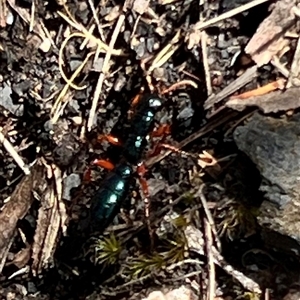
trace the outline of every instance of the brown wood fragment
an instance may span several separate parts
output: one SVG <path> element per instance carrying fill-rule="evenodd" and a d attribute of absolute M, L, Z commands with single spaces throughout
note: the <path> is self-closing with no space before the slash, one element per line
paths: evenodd
<path fill-rule="evenodd" d="M 148 9 L 150 0 L 136 0 L 133 2 L 133 6 L 132 9 L 141 15 L 143 15 L 147 10 Z"/>
<path fill-rule="evenodd" d="M 290 30 L 294 27 L 297 19 L 295 15 L 292 10 L 297 4 L 298 0 L 281 0 L 276 3 L 272 12 L 261 24 L 252 38 L 249 42 L 245 49 L 246 53 L 251 55 L 252 58 L 256 63 L 259 67 L 266 64 L 270 62 L 270 60 L 286 46 L 291 42 L 284 37 L 285 33 Z"/>
<path fill-rule="evenodd" d="M 6 27 L 6 20 L 8 11 L 7 7 L 6 0 L 0 0 L 0 27 Z"/>
<path fill-rule="evenodd" d="M 300 107 L 300 97 L 299 99 L 300 88 L 291 88 L 283 92 L 281 91 L 275 91 L 265 95 L 253 97 L 246 99 L 242 100 L 238 99 L 234 99 L 230 100 L 224 105 L 235 110 L 241 111 L 250 106 L 255 106 L 262 110 L 265 113 L 271 113 L 271 112 L 275 113 L 281 111 L 286 111 L 298 108 Z"/>
<path fill-rule="evenodd" d="M 218 103 L 226 98 L 243 87 L 257 77 L 258 73 L 257 72 L 257 66 L 253 66 L 245 71 L 243 74 L 231 83 L 220 92 L 216 95 L 211 96 L 205 101 L 204 106 L 205 110 L 210 108 L 217 103 Z"/>
<path fill-rule="evenodd" d="M 42 270 L 45 267 L 53 263 L 53 255 L 56 247 L 59 231 L 62 227 L 62 231 L 66 230 L 65 225 L 66 219 L 65 206 L 62 200 L 61 193 L 61 181 L 62 181 L 60 169 L 53 165 L 47 167 L 52 174 L 52 184 L 49 184 L 46 191 L 40 196 L 41 206 L 38 213 L 37 227 L 34 238 L 34 242 L 32 248 L 32 257 L 33 261 L 32 266 L 32 271 L 34 276 L 38 275 Z"/>
<path fill-rule="evenodd" d="M 12 262 L 10 262 L 20 269 L 27 265 L 28 261 L 29 262 L 31 254 L 31 247 L 28 243 L 25 248 L 21 249 L 15 256 Z"/>
<path fill-rule="evenodd" d="M 27 213 L 33 201 L 33 197 L 32 192 L 43 184 L 42 181 L 44 168 L 38 162 L 32 169 L 30 175 L 24 177 L 22 181 L 18 185 L 13 193 L 9 202 L 5 204 L 0 214 L 0 273 L 4 265 L 7 257 L 8 251 L 12 243 L 15 233 L 16 227 L 18 220 L 22 219 Z"/>
<path fill-rule="evenodd" d="M 287 88 L 290 88 L 291 86 L 295 86 L 299 87 L 300 85 L 300 45 L 300 38 L 298 38 L 297 46 L 295 52 L 293 60 L 291 67 L 291 70 L 289 75 L 289 79 L 287 84 Z"/>

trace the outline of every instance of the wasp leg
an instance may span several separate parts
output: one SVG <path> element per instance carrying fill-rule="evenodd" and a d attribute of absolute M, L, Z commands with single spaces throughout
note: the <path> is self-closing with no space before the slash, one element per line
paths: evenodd
<path fill-rule="evenodd" d="M 153 131 L 152 132 L 150 135 L 151 138 L 160 137 L 160 138 L 159 142 L 157 142 L 153 149 L 148 155 L 148 157 L 153 157 L 159 155 L 163 147 L 159 146 L 165 142 L 166 137 L 170 135 L 171 133 L 171 126 L 167 124 L 163 124 L 165 125 L 162 125 L 157 129 Z"/>
<path fill-rule="evenodd" d="M 160 125 L 157 129 L 153 130 L 151 134 L 149 135 L 152 137 L 164 137 L 171 134 L 171 125 L 167 124 L 162 124 L 164 125 Z"/>
<path fill-rule="evenodd" d="M 92 162 L 92 165 L 94 165 L 104 168 L 108 170 L 113 170 L 115 167 L 115 165 L 109 161 L 108 160 L 96 159 Z"/>
<path fill-rule="evenodd" d="M 108 134 L 109 135 L 98 135 L 97 141 L 98 140 L 100 142 L 106 141 L 113 145 L 120 146 L 122 146 L 122 142 L 116 137 L 112 135 Z"/>
<path fill-rule="evenodd" d="M 92 165 L 101 167 L 110 171 L 114 169 L 115 166 L 110 161 L 106 160 L 99 159 L 95 159 L 91 164 Z M 92 181 L 92 168 L 90 167 L 88 167 L 86 171 L 84 173 L 83 178 L 83 182 L 88 183 Z"/>

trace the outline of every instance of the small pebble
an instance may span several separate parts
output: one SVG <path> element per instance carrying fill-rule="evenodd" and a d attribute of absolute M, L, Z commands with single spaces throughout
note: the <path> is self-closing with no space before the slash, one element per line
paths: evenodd
<path fill-rule="evenodd" d="M 228 59 L 229 58 L 229 54 L 228 54 L 227 50 L 221 50 L 221 55 L 222 59 Z"/>
<path fill-rule="evenodd" d="M 8 13 L 6 19 L 6 24 L 8 25 L 12 25 L 14 21 L 14 17 L 12 13 L 13 12 L 8 11 Z"/>
<path fill-rule="evenodd" d="M 80 186 L 81 182 L 80 176 L 77 174 L 73 173 L 63 179 L 63 191 L 62 195 L 63 199 L 70 201 L 71 199 L 71 191 L 72 189 Z"/>
<path fill-rule="evenodd" d="M 70 68 L 73 73 L 82 63 L 82 61 L 78 60 L 71 60 L 69 64 L 70 64 Z"/>
<path fill-rule="evenodd" d="M 78 126 L 82 124 L 82 117 L 78 116 L 76 116 L 72 118 L 72 120 L 76 126 L 77 124 Z"/>

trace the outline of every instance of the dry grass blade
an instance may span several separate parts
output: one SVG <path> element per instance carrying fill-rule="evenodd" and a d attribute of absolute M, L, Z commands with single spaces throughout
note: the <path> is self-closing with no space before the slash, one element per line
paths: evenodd
<path fill-rule="evenodd" d="M 78 33 L 73 33 L 68 36 L 63 42 L 59 51 L 59 69 L 62 76 L 69 86 L 76 90 L 83 90 L 88 87 L 87 86 L 87 85 L 82 86 L 78 86 L 73 83 L 73 81 L 79 74 L 87 62 L 90 56 L 94 54 L 94 52 L 89 53 L 86 58 L 76 70 L 69 81 L 63 70 L 62 66 L 64 65 L 63 54 L 65 48 L 69 40 L 73 38 L 74 37 L 81 37 L 85 38 L 85 35 L 77 32 Z"/>
<path fill-rule="evenodd" d="M 30 21 L 29 28 L 29 32 L 33 31 L 34 23 L 35 7 L 35 1 L 32 1 L 31 10 Z"/>
<path fill-rule="evenodd" d="M 278 57 L 278 55 L 277 57 L 276 55 L 272 58 L 271 63 L 275 68 L 277 68 L 280 73 L 286 78 L 287 78 L 291 75 L 290 74 L 289 70 L 285 67 L 285 65 L 281 63 Z"/>
<path fill-rule="evenodd" d="M 100 94 L 102 90 L 103 83 L 106 75 L 107 75 L 109 68 L 109 62 L 114 49 L 114 45 L 118 36 L 122 26 L 125 19 L 125 15 L 123 14 L 121 15 L 120 15 L 112 36 L 104 59 L 102 70 L 98 79 L 97 85 L 93 96 L 93 100 L 88 119 L 87 126 L 88 131 L 90 131 L 91 130 L 94 123 L 94 119 L 97 107 Z"/>
<path fill-rule="evenodd" d="M 61 12 L 57 12 L 67 23 L 79 32 L 75 32 L 69 35 L 63 42 L 60 48 L 59 55 L 59 67 L 61 74 L 63 78 L 67 83 L 56 100 L 51 110 L 52 120 L 53 123 L 56 123 L 62 110 L 62 100 L 65 96 L 70 86 L 71 87 L 76 90 L 82 90 L 86 88 L 86 85 L 82 86 L 78 86 L 73 83 L 74 79 L 78 76 L 86 64 L 91 55 L 94 55 L 96 52 L 96 57 L 100 52 L 106 52 L 102 72 L 100 75 L 94 95 L 88 123 L 88 128 L 91 128 L 95 113 L 100 93 L 101 93 L 103 81 L 104 81 L 104 74 L 108 69 L 108 63 L 112 55 L 118 55 L 122 54 L 122 50 L 115 50 L 113 47 L 115 40 L 117 36 L 115 33 L 119 31 L 121 26 L 123 22 L 123 20 L 121 24 L 118 23 L 113 35 L 110 46 L 108 46 L 98 38 L 97 38 L 92 34 L 93 26 L 88 30 L 82 25 L 76 21 L 69 11 L 67 6 L 65 4 L 64 7 L 67 15 Z M 97 45 L 96 51 L 88 54 L 86 58 L 73 74 L 69 80 L 63 70 L 63 52 L 66 46 L 70 39 L 75 37 L 80 37 L 84 38 L 83 45 L 87 45 L 87 41 L 90 41 Z M 96 16 L 96 21 L 99 28 L 100 28 L 98 19 Z M 94 8 L 93 10 L 94 14 L 95 14 Z"/>
<path fill-rule="evenodd" d="M 220 267 L 227 273 L 232 276 L 241 283 L 243 287 L 255 293 L 261 294 L 262 292 L 258 284 L 248 277 L 239 271 L 236 270 L 232 265 L 228 264 L 224 258 L 216 248 L 212 245 L 209 251 L 214 264 L 216 264 Z M 190 249 L 202 255 L 204 254 L 204 243 L 201 231 L 193 226 L 189 226 L 186 232 L 186 236 L 188 244 Z"/>
<path fill-rule="evenodd" d="M 30 170 L 28 166 L 25 164 L 23 160 L 20 156 L 16 151 L 12 145 L 5 137 L 1 131 L 0 132 L 0 141 L 3 145 L 9 154 L 10 154 L 17 164 L 23 171 L 25 175 L 29 175 L 30 174 Z"/>
<path fill-rule="evenodd" d="M 216 277 L 216 273 L 214 261 L 212 252 L 211 250 L 213 246 L 213 241 L 210 223 L 206 219 L 204 224 L 205 226 L 206 246 L 206 252 L 208 257 L 209 277 L 209 287 L 207 291 L 208 296 L 207 297 L 208 300 L 212 300 L 215 299 L 216 285 L 216 280 L 215 282 Z"/>
<path fill-rule="evenodd" d="M 104 36 L 103 31 L 101 27 L 101 25 L 98 17 L 97 12 L 95 8 L 92 0 L 88 0 L 88 2 L 93 14 L 93 17 L 97 25 L 97 28 L 100 35 L 103 40 L 104 40 Z"/>
<path fill-rule="evenodd" d="M 208 207 L 207 201 L 203 193 L 203 190 L 205 186 L 205 184 L 202 184 L 200 187 L 199 191 L 197 192 L 197 196 L 199 196 L 205 212 L 206 216 L 207 219 L 210 226 L 211 231 L 213 232 L 217 247 L 220 252 L 221 250 L 221 243 L 219 239 L 214 221 L 214 220 Z"/>
<path fill-rule="evenodd" d="M 10 246 L 15 233 L 17 222 L 25 216 L 29 209 L 33 201 L 33 197 L 32 193 L 36 188 L 40 189 L 42 184 L 41 180 L 44 178 L 44 169 L 39 162 L 34 166 L 32 167 L 32 171 L 30 175 L 24 177 L 23 179 L 16 188 L 11 197 L 10 201 L 7 203 L 5 205 L 0 213 L 0 255 L 1 259 L 0 266 L 0 272 L 1 272 L 5 262 L 7 253 Z"/>
<path fill-rule="evenodd" d="M 230 275 L 234 277 L 235 279 L 241 283 L 243 287 L 255 293 L 261 294 L 263 292 L 262 291 L 258 284 L 248 277 L 241 272 L 237 270 L 232 266 L 226 262 L 223 256 L 214 248 L 212 248 L 212 250 L 214 258 L 214 263 L 218 265 L 223 268 L 224 272 L 225 271 Z"/>
<path fill-rule="evenodd" d="M 157 54 L 155 58 L 152 62 L 148 70 L 148 73 L 150 73 L 155 69 L 160 67 L 168 61 L 179 47 L 178 41 L 179 41 L 181 31 L 179 30 L 178 30 L 175 35 L 169 43 Z"/>
<path fill-rule="evenodd" d="M 208 57 L 207 44 L 207 36 L 206 32 L 202 32 L 201 35 L 201 44 L 203 63 L 205 75 L 206 85 L 207 90 L 207 94 L 209 97 L 212 93 L 212 88 L 211 77 L 209 67 Z"/>
<path fill-rule="evenodd" d="M 62 77 L 66 80 L 67 83 L 62 90 L 55 101 L 55 102 L 52 107 L 51 112 L 52 118 L 51 120 L 54 125 L 57 121 L 61 113 L 61 110 L 63 102 L 65 107 L 69 101 L 62 101 L 64 100 L 70 86 L 71 86 L 76 90 L 82 90 L 86 88 L 87 86 L 85 85 L 81 87 L 79 87 L 73 84 L 73 82 L 75 79 L 80 73 L 88 61 L 90 57 L 94 54 L 94 52 L 90 52 L 85 59 L 78 67 L 72 75 L 70 79 L 66 78 L 62 69 L 62 58 L 60 54 L 59 59 L 59 66 Z M 61 50 L 60 53 L 62 52 Z"/>
<path fill-rule="evenodd" d="M 199 22 L 195 24 L 194 28 L 198 30 L 202 30 L 207 28 L 213 25 L 226 19 L 234 16 L 250 9 L 256 6 L 269 1 L 271 0 L 254 0 L 244 5 L 240 6 L 225 13 L 217 17 L 207 21 L 201 22 L 203 21 L 199 21 Z"/>
<path fill-rule="evenodd" d="M 57 13 L 71 26 L 78 31 L 84 34 L 84 36 L 99 47 L 101 52 L 107 52 L 109 48 L 109 46 L 107 45 L 102 41 L 98 38 L 97 38 L 92 34 L 82 25 L 75 20 L 70 13 L 67 7 L 65 6 L 64 6 L 68 16 L 67 16 L 63 13 L 58 11 Z M 122 50 L 111 49 L 111 55 L 116 55 L 118 56 L 122 54 Z"/>

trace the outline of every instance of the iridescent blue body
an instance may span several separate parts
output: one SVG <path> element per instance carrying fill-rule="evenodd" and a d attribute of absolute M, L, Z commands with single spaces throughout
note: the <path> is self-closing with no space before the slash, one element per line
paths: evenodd
<path fill-rule="evenodd" d="M 93 197 L 91 201 L 91 225 L 93 230 L 102 230 L 111 223 L 114 218 L 118 213 L 121 205 L 126 197 L 128 193 L 130 185 L 130 180 L 132 176 L 133 172 L 131 165 L 126 163 L 122 163 L 114 168 L 106 177 L 103 181 L 96 193 Z"/>
<path fill-rule="evenodd" d="M 133 166 L 137 165 L 147 144 L 147 136 L 152 129 L 153 129 L 155 113 L 162 104 L 161 100 L 157 97 L 153 95 L 147 95 L 142 98 L 136 107 L 136 112 L 132 118 L 128 137 L 125 143 L 120 164 L 113 169 L 102 182 L 98 190 L 92 199 L 91 212 L 91 224 L 92 230 L 104 230 L 112 221 L 119 211 L 122 204 L 126 199 L 129 189 L 133 173 Z"/>
<path fill-rule="evenodd" d="M 153 95 L 145 95 L 140 101 L 137 105 L 135 114 L 131 120 L 131 125 L 129 135 L 124 145 L 123 156 L 126 160 L 133 165 L 137 165 L 142 157 L 142 153 L 147 145 L 147 136 L 152 130 L 154 126 L 154 122 L 155 114 L 162 104 L 161 100 L 157 97 Z"/>

